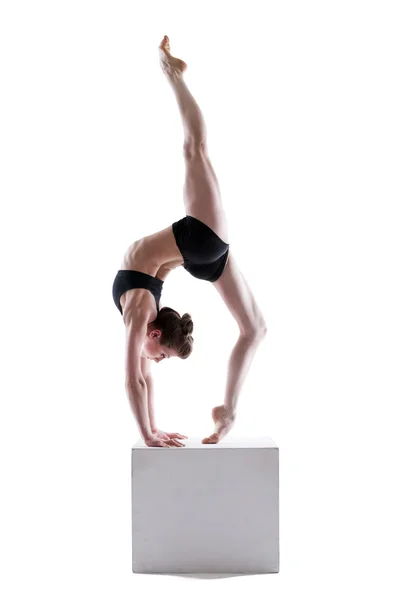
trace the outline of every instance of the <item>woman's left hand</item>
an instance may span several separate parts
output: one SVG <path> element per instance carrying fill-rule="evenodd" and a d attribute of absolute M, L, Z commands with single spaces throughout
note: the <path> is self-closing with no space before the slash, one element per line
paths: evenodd
<path fill-rule="evenodd" d="M 170 439 L 188 439 L 187 436 L 177 433 L 167 433 L 157 428 L 152 430 L 152 433 L 158 435 L 160 438 L 165 440 Z"/>

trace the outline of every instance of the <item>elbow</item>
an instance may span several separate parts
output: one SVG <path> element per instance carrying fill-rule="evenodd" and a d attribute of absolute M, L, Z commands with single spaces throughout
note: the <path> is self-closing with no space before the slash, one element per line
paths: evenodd
<path fill-rule="evenodd" d="M 132 377 L 127 377 L 125 381 L 125 388 L 130 389 L 135 389 L 142 388 L 146 386 L 146 382 L 144 378 Z"/>

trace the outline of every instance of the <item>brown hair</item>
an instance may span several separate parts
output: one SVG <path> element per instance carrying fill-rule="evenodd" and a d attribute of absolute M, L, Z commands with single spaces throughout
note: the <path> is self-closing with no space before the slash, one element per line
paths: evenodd
<path fill-rule="evenodd" d="M 191 334 L 193 331 L 193 322 L 190 314 L 185 312 L 181 318 L 179 313 L 170 307 L 163 307 L 159 312 L 156 319 L 151 323 L 162 331 L 160 340 L 160 344 L 175 349 L 181 359 L 185 359 L 189 357 L 193 349 L 193 338 Z"/>

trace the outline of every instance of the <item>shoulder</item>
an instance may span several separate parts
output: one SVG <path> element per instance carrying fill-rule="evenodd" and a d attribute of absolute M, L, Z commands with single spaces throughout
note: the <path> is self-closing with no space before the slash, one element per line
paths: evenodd
<path fill-rule="evenodd" d="M 129 292 L 132 292 L 127 298 L 123 308 L 123 320 L 126 325 L 132 322 L 141 322 L 145 321 L 149 323 L 155 319 L 157 315 L 157 311 L 155 301 L 153 296 L 149 290 L 140 288 L 129 290 Z"/>

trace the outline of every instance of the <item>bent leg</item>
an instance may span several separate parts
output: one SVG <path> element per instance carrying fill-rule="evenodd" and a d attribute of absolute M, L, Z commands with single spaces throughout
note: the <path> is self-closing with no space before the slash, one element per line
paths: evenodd
<path fill-rule="evenodd" d="M 241 334 L 248 337 L 257 337 L 265 332 L 266 328 L 266 322 L 261 310 L 248 283 L 239 268 L 230 248 L 227 262 L 221 276 L 213 284 L 233 317 L 237 323 Z"/>
<path fill-rule="evenodd" d="M 239 396 L 243 385 L 248 373 L 257 349 L 264 338 L 267 330 L 266 321 L 247 282 L 238 267 L 235 259 L 230 251 L 224 271 L 218 280 L 213 283 L 239 327 L 240 333 L 229 358 L 224 402 L 224 406 L 234 414 L 236 410 Z M 219 424 L 213 415 L 216 426 L 216 432 L 222 434 L 223 430 L 219 429 Z M 212 442 L 211 437 L 208 442 Z"/>

